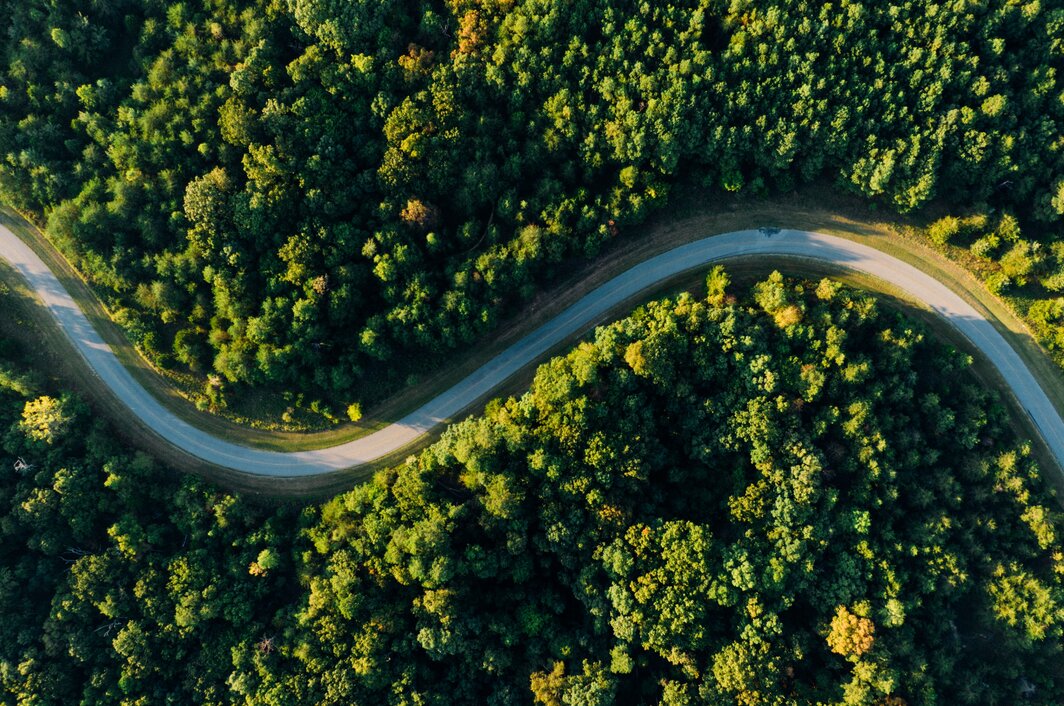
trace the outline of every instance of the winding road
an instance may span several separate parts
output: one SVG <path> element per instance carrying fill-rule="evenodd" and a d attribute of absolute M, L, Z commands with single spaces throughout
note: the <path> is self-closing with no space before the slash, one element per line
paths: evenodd
<path fill-rule="evenodd" d="M 176 447 L 211 464 L 258 476 L 293 477 L 317 475 L 369 464 L 399 450 L 467 408 L 572 335 L 585 330 L 616 305 L 680 273 L 730 259 L 760 255 L 783 256 L 819 261 L 875 276 L 925 303 L 967 337 L 996 367 L 1034 423 L 1060 466 L 1064 469 L 1064 422 L 1021 358 L 986 318 L 945 285 L 913 266 L 873 248 L 841 238 L 807 231 L 768 229 L 738 231 L 712 236 L 674 249 L 647 260 L 608 281 L 523 338 L 457 384 L 397 422 L 361 438 L 329 448 L 295 452 L 279 452 L 245 447 L 212 436 L 175 416 L 133 378 L 92 325 L 62 284 L 36 253 L 8 229 L 0 225 L 0 256 L 22 275 L 92 369 L 146 426 Z"/>

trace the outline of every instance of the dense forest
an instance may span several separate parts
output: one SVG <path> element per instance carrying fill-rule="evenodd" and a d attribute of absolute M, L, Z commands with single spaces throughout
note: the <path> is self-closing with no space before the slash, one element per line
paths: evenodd
<path fill-rule="evenodd" d="M 419 456 L 320 506 L 270 508 L 255 505 L 119 447 L 105 422 L 30 366 L 33 352 L 0 342 L 0 704 L 316 704 L 783 705 L 1059 704 L 1064 688 L 1064 554 L 1058 500 L 1049 495 L 1027 448 L 1009 435 L 1006 410 L 968 371 L 968 360 L 868 296 L 827 280 L 802 284 L 773 275 L 740 298 L 719 268 L 709 275 L 706 299 L 685 295 L 652 303 L 540 368 L 527 394 L 490 404 L 483 416 L 459 423 Z"/>
<path fill-rule="evenodd" d="M 483 336 L 562 261 L 590 256 L 663 203 L 680 183 L 719 193 L 784 194 L 798 185 L 824 180 L 902 212 L 940 200 L 962 219 L 983 219 L 969 229 L 998 289 L 1025 288 L 1047 342 L 1064 331 L 1064 252 L 1055 246 L 1064 214 L 1063 8 L 1051 2 L 942 0 L 797 2 L 577 0 L 48 0 L 0 0 L 8 37 L 0 47 L 0 198 L 45 223 L 50 237 L 92 281 L 136 343 L 159 365 L 198 372 L 218 402 L 217 387 L 268 385 L 327 402 L 334 413 L 350 402 L 376 400 L 447 351 Z"/>

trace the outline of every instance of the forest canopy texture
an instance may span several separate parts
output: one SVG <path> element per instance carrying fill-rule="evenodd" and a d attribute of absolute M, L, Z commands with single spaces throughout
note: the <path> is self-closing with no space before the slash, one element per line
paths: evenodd
<path fill-rule="evenodd" d="M 716 192 L 782 193 L 821 179 L 903 212 L 938 199 L 978 214 L 974 227 L 947 226 L 940 234 L 978 240 L 978 256 L 997 264 L 995 288 L 1044 283 L 1049 293 L 1064 289 L 1064 250 L 1054 248 L 1064 214 L 1063 12 L 1058 2 L 939 0 L 806 2 L 570 0 L 52 0 L 0 0 L 8 32 L 0 48 L 0 197 L 46 222 L 49 235 L 94 283 L 138 345 L 159 364 L 216 376 L 219 383 L 301 390 L 336 406 L 379 398 L 440 354 L 485 335 L 512 303 L 528 297 L 558 261 L 590 256 L 665 200 L 679 182 Z M 1035 314 L 1040 337 L 1064 354 L 1064 302 L 1048 297 Z"/>
<path fill-rule="evenodd" d="M 920 327 L 837 282 L 798 283 L 773 275 L 737 302 L 719 268 L 710 275 L 706 300 L 689 295 L 652 303 L 541 368 L 526 395 L 490 404 L 485 414 L 456 425 L 420 456 L 321 506 L 265 510 L 187 476 L 177 481 L 147 458 L 120 450 L 106 425 L 80 402 L 28 372 L 28 352 L 0 342 L 0 704 L 317 704 L 782 705 L 1058 704 L 1064 689 L 1064 560 L 1059 507 L 1044 489 L 1028 451 L 1006 432 L 1006 410 L 970 375 L 967 358 L 926 338 Z"/>

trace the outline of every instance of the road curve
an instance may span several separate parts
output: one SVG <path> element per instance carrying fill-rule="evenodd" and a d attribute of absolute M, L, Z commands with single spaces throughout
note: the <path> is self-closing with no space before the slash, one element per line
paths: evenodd
<path fill-rule="evenodd" d="M 963 334 L 994 364 L 1032 419 L 1060 466 L 1064 469 L 1064 423 L 1036 379 L 1013 348 L 978 311 L 942 283 L 913 266 L 873 248 L 840 238 L 806 231 L 766 229 L 737 231 L 708 237 L 653 257 L 608 281 L 508 348 L 462 381 L 397 422 L 364 437 L 334 447 L 298 452 L 279 452 L 250 448 L 218 439 L 176 417 L 138 383 L 122 365 L 62 285 L 37 254 L 9 230 L 0 225 L 0 256 L 20 272 L 93 370 L 147 427 L 181 450 L 215 465 L 258 476 L 287 477 L 311 476 L 369 464 L 404 447 L 482 398 L 512 375 L 572 335 L 581 332 L 616 305 L 669 278 L 689 270 L 730 259 L 760 255 L 788 256 L 824 262 L 879 277 L 928 305 Z"/>

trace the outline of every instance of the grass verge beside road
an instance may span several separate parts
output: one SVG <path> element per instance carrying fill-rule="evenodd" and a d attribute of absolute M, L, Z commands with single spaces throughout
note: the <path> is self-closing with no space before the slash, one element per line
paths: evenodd
<path fill-rule="evenodd" d="M 255 430 L 198 410 L 141 357 L 110 318 L 91 290 L 36 229 L 9 213 L 0 214 L 0 220 L 31 244 L 61 280 L 135 378 L 179 416 L 210 433 L 236 443 L 284 451 L 326 447 L 348 441 L 394 421 L 459 381 L 519 338 L 607 280 L 639 262 L 677 246 L 717 233 L 767 225 L 818 231 L 862 242 L 919 267 L 949 286 L 987 316 L 1017 350 L 1034 373 L 1059 411 L 1064 410 L 1064 384 L 1058 368 L 1036 343 L 1021 321 L 973 275 L 922 243 L 912 223 L 878 221 L 862 202 L 823 195 L 769 200 L 748 199 L 683 205 L 639 228 L 639 236 L 620 238 L 595 261 L 570 268 L 517 314 L 506 320 L 489 343 L 452 356 L 438 371 L 369 412 L 365 423 L 305 434 Z M 143 428 L 137 441 L 173 464 L 210 476 L 229 486 L 247 490 L 315 495 L 344 487 L 371 474 L 373 468 L 299 480 L 254 479 L 193 461 Z M 50 350 L 68 350 L 65 362 L 56 361 L 54 368 L 73 381 L 86 376 L 87 367 L 42 309 L 30 304 L 32 297 L 9 270 L 2 277 L 21 302 L 22 318 L 35 318 L 30 309 L 36 309 L 36 335 L 48 340 Z M 703 267 L 618 304 L 596 324 L 624 315 L 641 302 L 681 288 L 701 286 Z M 728 269 L 762 277 L 775 267 L 791 275 L 819 276 L 831 267 L 777 261 L 731 263 Z M 125 426 L 131 425 L 122 405 L 97 381 L 88 381 L 89 395 L 102 401 L 110 416 Z M 946 339 L 970 352 L 961 336 L 943 321 L 925 310 L 921 317 Z M 492 397 L 515 393 L 527 387 L 534 370 L 534 364 L 508 380 Z M 902 301 L 879 280 L 851 274 L 842 279 Z M 1011 395 L 991 366 L 984 362 L 985 371 L 976 366 L 976 374 L 1010 399 Z M 378 467 L 395 462 L 430 440 L 426 439 L 374 465 Z M 548 356 L 572 346 L 585 332 L 558 345 Z M 1037 437 L 1028 423 L 1022 436 Z M 809 203 L 827 203 L 813 208 Z"/>

